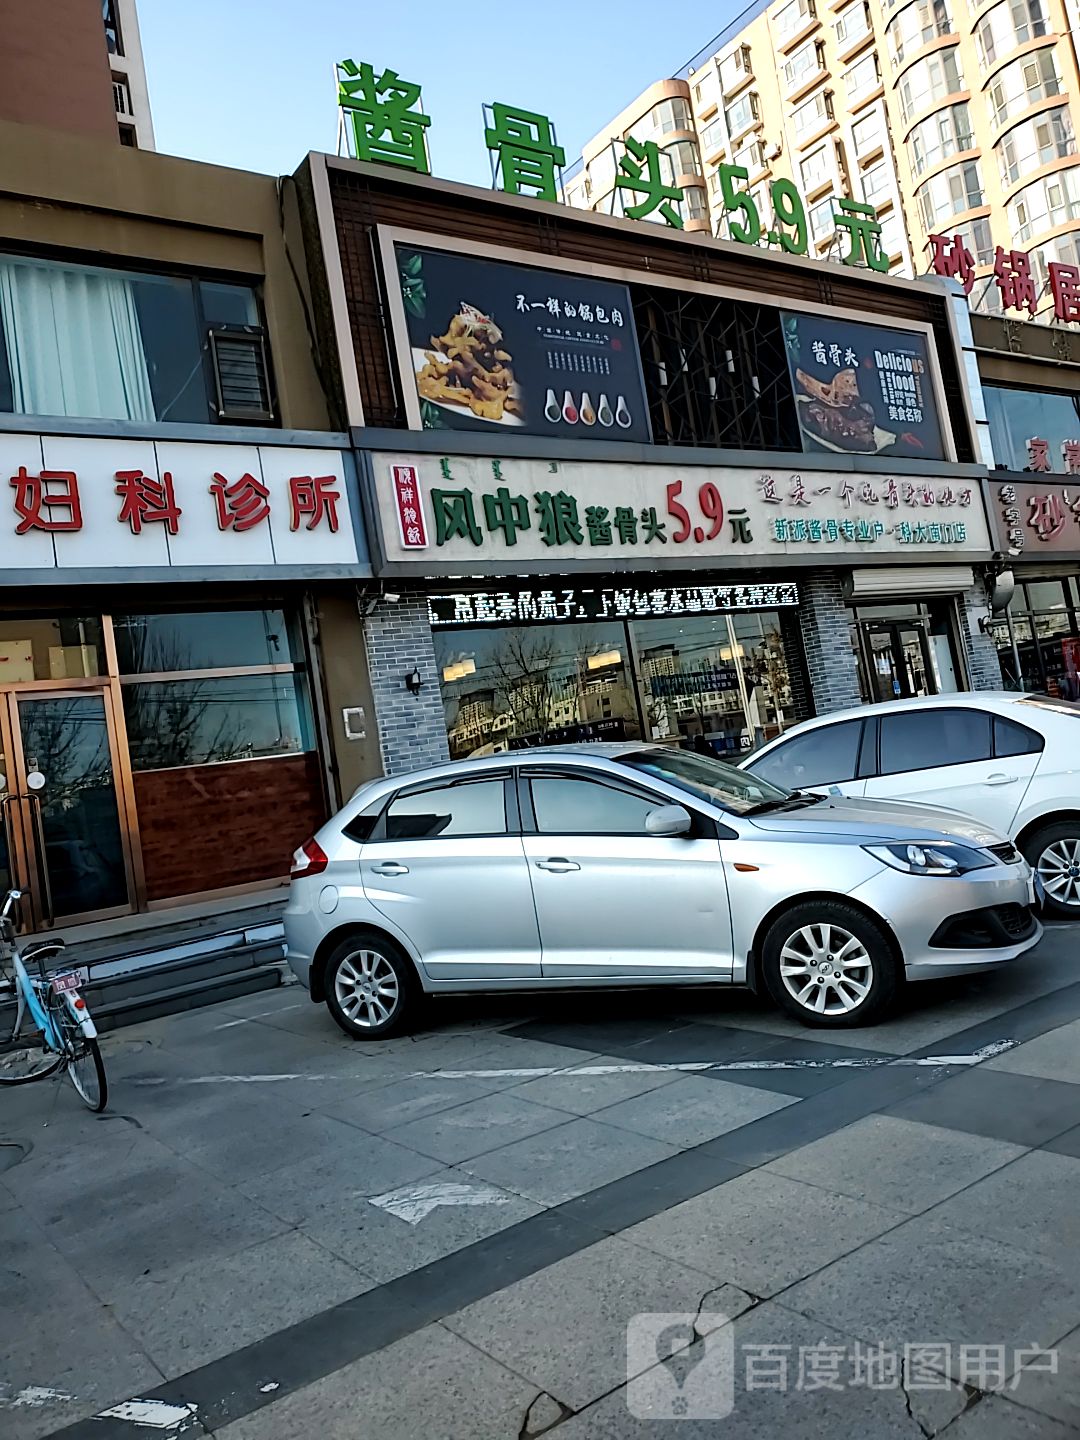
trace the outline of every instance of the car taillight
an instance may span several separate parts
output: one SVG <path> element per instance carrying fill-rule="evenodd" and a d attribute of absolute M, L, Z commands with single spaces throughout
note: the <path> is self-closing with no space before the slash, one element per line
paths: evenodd
<path fill-rule="evenodd" d="M 309 838 L 293 854 L 290 874 L 293 879 L 317 875 L 327 868 L 328 858 L 315 838 Z"/>

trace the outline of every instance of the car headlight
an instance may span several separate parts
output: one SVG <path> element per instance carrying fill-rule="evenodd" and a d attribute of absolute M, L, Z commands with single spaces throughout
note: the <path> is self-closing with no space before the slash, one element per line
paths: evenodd
<path fill-rule="evenodd" d="M 866 851 L 891 867 L 912 874 L 934 876 L 947 876 L 960 875 L 993 865 L 991 857 L 984 852 L 949 842 L 931 844 L 899 843 L 865 846 Z"/>

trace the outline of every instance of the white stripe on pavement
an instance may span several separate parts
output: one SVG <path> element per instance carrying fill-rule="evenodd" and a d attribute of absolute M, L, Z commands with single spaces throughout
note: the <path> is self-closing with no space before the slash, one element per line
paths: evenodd
<path fill-rule="evenodd" d="M 767 1059 L 738 1061 L 632 1062 L 570 1066 L 480 1068 L 406 1072 L 396 1078 L 401 1080 L 506 1079 L 526 1080 L 558 1075 L 590 1077 L 642 1073 L 741 1073 L 895 1067 L 972 1067 L 1006 1052 L 1023 1043 L 1012 1038 L 989 1043 L 972 1052 L 921 1057 L 881 1055 L 828 1058 Z M 349 1081 L 366 1078 L 385 1078 L 365 1074 L 284 1072 L 280 1073 L 207 1075 L 172 1079 L 162 1076 L 132 1077 L 126 1082 L 133 1086 L 263 1084 L 301 1080 L 312 1081 Z"/>
<path fill-rule="evenodd" d="M 161 1401 L 136 1398 L 121 1403 L 95 1415 L 94 1419 L 109 1419 L 126 1421 L 136 1425 L 164 1431 L 179 1432 L 194 1421 L 198 1407 L 194 1404 L 176 1405 Z"/>

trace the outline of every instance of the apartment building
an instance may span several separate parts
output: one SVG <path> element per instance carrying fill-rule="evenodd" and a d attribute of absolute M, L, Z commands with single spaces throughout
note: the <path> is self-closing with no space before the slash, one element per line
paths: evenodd
<path fill-rule="evenodd" d="M 154 150 L 154 136 L 135 0 L 50 0 L 46 6 L 38 0 L 0 0 L 0 32 L 5 38 L 0 50 L 0 120 L 32 125 L 47 124 L 54 129 L 147 150 Z"/>
<path fill-rule="evenodd" d="M 1080 172 L 1074 111 L 1080 86 L 1073 30 L 1078 22 L 1076 0 L 800 0 L 773 0 L 722 33 L 679 73 L 687 88 L 671 94 L 690 105 L 694 137 L 679 133 L 688 158 L 697 139 L 695 190 L 704 185 L 712 233 L 730 235 L 721 165 L 742 166 L 748 176 L 734 185 L 752 192 L 765 232 L 774 227 L 771 185 L 781 178 L 793 181 L 805 203 L 811 253 L 838 259 L 833 213 L 845 196 L 873 205 L 882 225 L 882 245 L 896 274 L 925 272 L 931 233 L 961 234 L 978 267 L 971 302 L 980 310 L 1000 309 L 999 291 L 992 281 L 995 246 L 1029 251 L 1037 286 L 1045 292 L 1049 261 L 1080 261 Z M 619 136 L 620 126 L 659 87 L 655 86 L 590 142 L 566 189 L 566 200 L 599 209 L 593 175 L 597 157 Z"/>

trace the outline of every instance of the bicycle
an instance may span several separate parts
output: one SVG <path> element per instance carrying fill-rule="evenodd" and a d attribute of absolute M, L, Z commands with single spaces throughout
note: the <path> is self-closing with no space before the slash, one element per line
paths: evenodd
<path fill-rule="evenodd" d="M 109 1090 L 94 1023 L 80 991 L 89 978 L 85 967 L 47 973 L 46 961 L 64 954 L 64 941 L 58 938 L 33 943 L 20 951 L 16 945 L 12 913 L 23 892 L 13 889 L 8 891 L 0 911 L 0 966 L 10 960 L 11 978 L 0 981 L 0 994 L 15 992 L 18 1010 L 8 1046 L 15 1047 L 27 1014 L 40 1034 L 40 1051 L 26 1045 L 28 1069 L 14 1075 L 0 1068 L 0 1085 L 14 1086 L 34 1082 L 65 1071 L 82 1101 L 97 1114 L 105 1109 Z M 40 974 L 31 977 L 26 963 L 34 962 Z"/>

